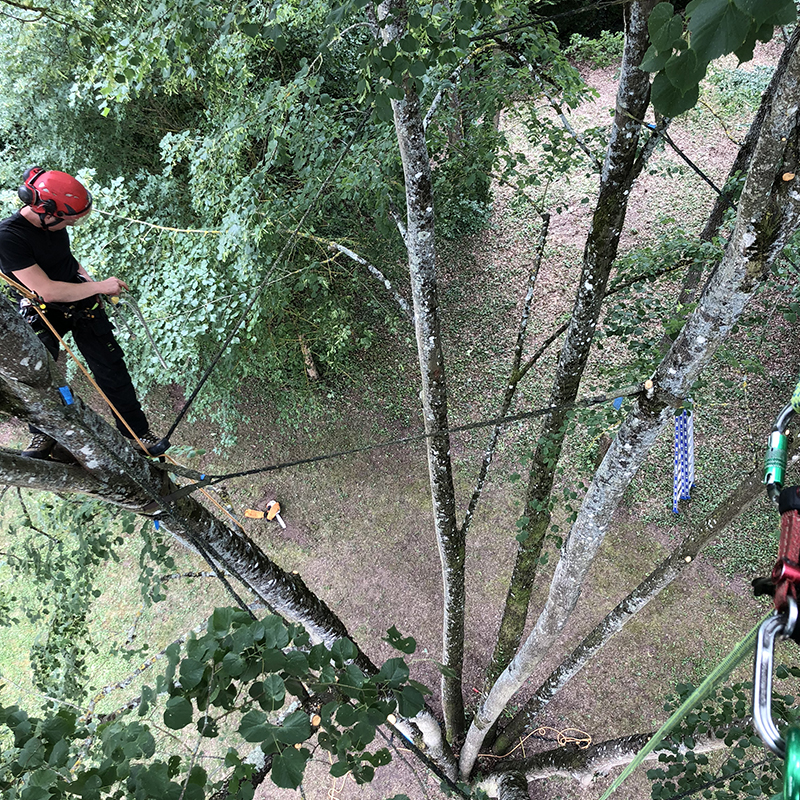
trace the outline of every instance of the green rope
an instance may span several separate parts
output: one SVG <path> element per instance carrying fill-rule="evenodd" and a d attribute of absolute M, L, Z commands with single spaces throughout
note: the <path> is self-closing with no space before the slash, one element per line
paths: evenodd
<path fill-rule="evenodd" d="M 707 697 L 718 682 L 729 675 L 754 649 L 760 626 L 773 612 L 769 613 L 739 642 L 730 654 L 709 674 L 695 691 L 681 705 L 638 753 L 631 762 L 600 798 L 600 800 L 607 800 L 637 768 L 644 760 L 695 706 Z"/>
<path fill-rule="evenodd" d="M 793 392 L 790 402 L 794 411 L 800 413 L 800 383 L 799 381 Z"/>

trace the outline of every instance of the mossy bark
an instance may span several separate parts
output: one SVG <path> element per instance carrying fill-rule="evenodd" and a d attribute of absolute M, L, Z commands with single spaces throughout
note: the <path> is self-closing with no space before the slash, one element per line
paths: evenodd
<path fill-rule="evenodd" d="M 601 178 L 601 182 L 591 228 L 584 251 L 582 272 L 569 326 L 566 333 L 549 402 L 554 410 L 544 418 L 535 450 L 532 456 L 523 515 L 525 540 L 519 545 L 493 655 L 486 671 L 486 682 L 489 686 L 506 667 L 518 648 L 524 628 L 533 583 L 538 570 L 544 538 L 550 525 L 550 497 L 569 419 L 565 406 L 575 401 L 588 358 L 609 275 L 616 256 L 632 183 L 643 167 L 637 156 L 642 120 L 649 104 L 650 88 L 648 75 L 637 68 L 648 46 L 647 18 L 656 0 L 642 0 L 626 6 L 626 40 L 615 114 Z"/>
<path fill-rule="evenodd" d="M 443 585 L 443 635 L 442 662 L 446 669 L 441 684 L 446 736 L 451 741 L 461 736 L 464 728 L 464 707 L 462 691 L 465 597 L 465 538 L 456 521 L 455 500 L 448 429 L 447 388 L 438 313 L 433 184 L 422 116 L 414 79 L 407 75 L 403 85 L 404 99 L 392 101 L 395 129 L 404 172 L 407 220 L 405 239 L 411 283 L 417 346 L 420 369 L 422 410 L 426 433 L 441 432 L 426 439 L 435 534 L 441 561 Z M 382 29 L 385 43 L 399 39 L 403 33 L 404 4 L 399 0 L 389 0 L 379 6 L 378 17 L 388 21 Z"/>
<path fill-rule="evenodd" d="M 768 275 L 770 267 L 788 241 L 800 228 L 800 194 L 796 176 L 799 170 L 800 118 L 796 99 L 800 91 L 800 58 L 796 49 L 791 57 L 758 140 L 739 204 L 736 225 L 719 267 L 706 286 L 695 311 L 690 316 L 680 334 L 652 376 L 652 388 L 636 402 L 591 482 L 576 520 L 571 529 L 551 583 L 546 605 L 526 640 L 479 707 L 461 752 L 460 769 L 462 776 L 469 776 L 487 731 L 553 645 L 569 619 L 582 590 L 584 579 L 603 541 L 624 492 L 646 458 L 664 425 L 672 419 L 674 406 L 685 398 L 700 374 L 741 315 L 748 301 Z"/>
<path fill-rule="evenodd" d="M 722 502 L 688 533 L 681 543 L 608 614 L 582 641 L 578 646 L 547 678 L 496 739 L 493 749 L 496 754 L 505 754 L 534 722 L 543 709 L 566 685 L 608 642 L 631 619 L 675 580 L 683 571 L 691 566 L 701 549 L 711 542 L 759 496 L 763 496 L 764 488 L 761 474 L 759 470 L 745 477 Z"/>

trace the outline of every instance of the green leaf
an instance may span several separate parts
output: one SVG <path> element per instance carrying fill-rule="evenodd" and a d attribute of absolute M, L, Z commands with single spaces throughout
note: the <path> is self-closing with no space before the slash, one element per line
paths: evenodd
<path fill-rule="evenodd" d="M 261 708 L 267 711 L 274 711 L 282 707 L 285 699 L 285 690 L 284 683 L 281 677 L 275 674 L 266 676 L 262 684 L 263 694 L 258 700 Z"/>
<path fill-rule="evenodd" d="M 416 649 L 416 642 L 413 637 L 404 638 L 394 625 L 387 631 L 387 637 L 382 640 L 387 642 L 394 648 L 406 654 L 412 654 Z"/>
<path fill-rule="evenodd" d="M 659 54 L 654 45 L 651 45 L 646 52 L 644 57 L 639 67 L 642 71 L 653 73 L 651 72 L 657 72 L 664 68 L 671 55 L 671 50 L 667 50 Z"/>
<path fill-rule="evenodd" d="M 344 727 L 349 727 L 355 723 L 358 717 L 357 713 L 354 707 L 344 703 L 336 712 L 336 719 L 339 724 Z"/>
<path fill-rule="evenodd" d="M 796 9 L 793 0 L 733 0 L 734 4 L 743 12 L 755 20 L 757 26 L 768 22 L 774 27 L 790 24 L 796 20 Z"/>
<path fill-rule="evenodd" d="M 193 714 L 192 704 L 185 697 L 172 697 L 167 701 L 163 717 L 165 725 L 171 729 L 176 730 L 184 728 L 191 722 Z"/>
<path fill-rule="evenodd" d="M 402 658 L 393 658 L 386 661 L 375 678 L 376 681 L 385 682 L 392 688 L 398 687 L 408 679 L 409 675 L 409 669 Z"/>
<path fill-rule="evenodd" d="M 696 53 L 692 49 L 687 49 L 672 56 L 667 63 L 665 69 L 666 75 L 672 85 L 678 88 L 681 92 L 685 93 L 700 83 L 706 72 L 706 64 L 698 61 Z"/>
<path fill-rule="evenodd" d="M 226 634 L 230 628 L 233 618 L 234 609 L 230 607 L 220 607 L 215 609 L 210 618 L 207 629 L 209 634 L 218 638 L 222 635 Z"/>
<path fill-rule="evenodd" d="M 696 103 L 699 96 L 699 88 L 696 86 L 684 93 L 671 83 L 664 72 L 659 72 L 653 81 L 651 93 L 651 99 L 654 107 L 665 116 L 673 117 L 677 116 L 693 107 Z"/>
<path fill-rule="evenodd" d="M 242 718 L 239 725 L 238 732 L 246 741 L 255 743 L 264 741 L 270 734 L 272 727 L 268 724 L 266 715 L 261 711 L 254 709 L 245 714 Z"/>
<path fill-rule="evenodd" d="M 347 661 L 351 661 L 356 658 L 358 652 L 356 647 L 350 639 L 343 638 L 335 641 L 331 649 L 331 653 L 337 666 L 343 666 Z"/>
<path fill-rule="evenodd" d="M 671 3 L 663 2 L 655 6 L 648 19 L 648 27 L 651 41 L 659 52 L 671 51 L 676 40 L 680 38 L 683 31 L 683 23 L 681 17 L 674 14 L 674 9 Z"/>
<path fill-rule="evenodd" d="M 289 636 L 287 628 L 280 618 L 276 616 L 270 616 L 263 620 L 264 624 L 264 643 L 266 647 L 281 649 L 286 647 L 289 642 Z"/>
<path fill-rule="evenodd" d="M 289 652 L 286 656 L 286 661 L 284 669 L 291 675 L 302 677 L 308 674 L 308 659 L 304 653 L 297 650 Z"/>
<path fill-rule="evenodd" d="M 238 677 L 245 669 L 245 662 L 239 654 L 234 652 L 227 652 L 223 658 L 222 665 L 222 674 L 232 677 Z"/>
<path fill-rule="evenodd" d="M 180 684 L 183 689 L 190 690 L 196 687 L 202 679 L 205 671 L 205 664 L 198 661 L 192 658 L 185 658 L 180 664 L 179 672 L 180 678 Z"/>
<path fill-rule="evenodd" d="M 338 761 L 331 765 L 329 772 L 335 778 L 343 777 L 349 773 L 351 769 L 350 764 L 345 760 L 341 761 Z"/>
<path fill-rule="evenodd" d="M 697 52 L 698 60 L 708 62 L 724 54 L 731 53 L 744 43 L 751 25 L 750 18 L 728 0 L 706 0 L 694 7 L 689 22 L 690 40 L 691 48 Z"/>
<path fill-rule="evenodd" d="M 415 37 L 411 34 L 407 34 L 399 40 L 399 45 L 405 52 L 410 53 L 416 52 L 419 48 L 419 43 Z"/>
<path fill-rule="evenodd" d="M 410 686 L 405 686 L 400 693 L 394 692 L 398 702 L 398 711 L 401 716 L 406 717 L 413 717 L 423 709 L 424 705 L 424 699 L 421 693 L 415 688 Z"/>
<path fill-rule="evenodd" d="M 302 782 L 306 762 L 310 757 L 310 753 L 303 749 L 299 750 L 291 747 L 274 756 L 272 765 L 271 776 L 272 781 L 280 788 L 297 789 Z"/>
<path fill-rule="evenodd" d="M 311 731 L 309 719 L 306 713 L 298 710 L 287 716 L 282 725 L 274 729 L 275 738 L 279 741 L 288 744 L 297 744 L 306 741 L 311 735 Z"/>
<path fill-rule="evenodd" d="M 211 717 L 201 716 L 197 722 L 197 727 L 198 731 L 203 737 L 210 738 L 215 738 L 219 735 L 219 731 L 217 721 Z"/>

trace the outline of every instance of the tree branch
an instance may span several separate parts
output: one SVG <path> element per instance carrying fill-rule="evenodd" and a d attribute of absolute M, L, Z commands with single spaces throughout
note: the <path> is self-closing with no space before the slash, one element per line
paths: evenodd
<path fill-rule="evenodd" d="M 763 482 L 759 471 L 755 471 L 743 479 L 724 500 L 687 534 L 681 543 L 588 634 L 578 646 L 548 677 L 498 737 L 492 750 L 500 755 L 507 751 L 548 704 L 565 686 L 608 642 L 631 619 L 675 580 L 696 558 L 701 549 L 711 542 L 758 497 L 763 494 Z M 795 453 L 798 447 L 796 440 L 791 446 L 792 464 L 800 458 Z"/>
<path fill-rule="evenodd" d="M 542 216 L 542 227 L 533 263 L 529 272 L 526 294 L 518 328 L 517 339 L 512 359 L 510 374 L 498 417 L 506 416 L 512 404 L 519 383 L 525 373 L 520 372 L 520 366 L 534 290 L 546 243 L 550 220 L 549 213 Z M 493 454 L 503 426 L 497 423 L 493 429 L 481 465 L 461 528 L 461 536 L 466 537 L 476 508 L 481 496 L 487 473 L 493 458 Z"/>

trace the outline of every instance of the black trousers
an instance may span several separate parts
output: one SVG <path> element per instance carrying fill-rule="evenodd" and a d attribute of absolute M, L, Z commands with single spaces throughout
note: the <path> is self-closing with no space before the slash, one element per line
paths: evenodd
<path fill-rule="evenodd" d="M 143 436 L 149 429 L 148 422 L 138 400 L 124 360 L 124 354 L 113 334 L 113 327 L 101 307 L 88 312 L 75 315 L 49 308 L 45 311 L 48 320 L 62 338 L 71 331 L 75 345 L 84 358 L 97 383 L 113 405 L 137 436 Z M 33 329 L 56 361 L 60 351 L 58 340 L 37 314 L 34 318 L 28 317 Z M 130 433 L 120 420 L 116 419 L 117 428 L 126 438 L 132 438 Z M 36 428 L 29 426 L 31 433 L 40 432 Z"/>

